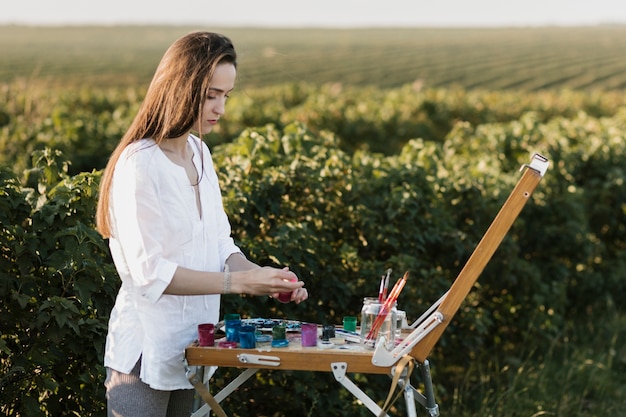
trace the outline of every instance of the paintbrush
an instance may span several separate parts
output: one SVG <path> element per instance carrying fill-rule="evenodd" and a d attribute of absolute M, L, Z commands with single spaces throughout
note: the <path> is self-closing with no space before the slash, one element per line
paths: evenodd
<path fill-rule="evenodd" d="M 392 271 L 392 269 L 390 268 L 388 268 L 386 277 L 385 277 L 384 281 L 384 285 L 383 292 L 382 301 L 384 301 L 387 299 L 389 283 L 390 279 L 390 275 Z"/>
<path fill-rule="evenodd" d="M 381 279 L 378 296 L 378 301 L 381 303 L 383 303 L 385 299 L 384 296 L 385 288 L 384 290 L 385 282 L 385 277 L 384 274 L 381 278 Z"/>

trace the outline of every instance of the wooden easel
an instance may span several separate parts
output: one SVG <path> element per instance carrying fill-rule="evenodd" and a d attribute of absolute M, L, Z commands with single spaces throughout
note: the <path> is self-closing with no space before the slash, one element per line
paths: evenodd
<path fill-rule="evenodd" d="M 193 345 L 186 349 L 186 360 L 189 366 L 221 366 L 247 368 L 242 374 L 214 397 L 218 403 L 260 369 L 287 370 L 302 370 L 332 372 L 337 380 L 367 407 L 374 415 L 387 416 L 387 404 L 396 385 L 402 387 L 409 417 L 416 417 L 415 401 L 424 406 L 431 417 L 440 415 L 435 401 L 427 358 L 432 349 L 457 311 L 544 175 L 548 166 L 548 159 L 538 154 L 534 154 L 530 163 L 521 167 L 523 175 L 446 294 L 412 324 L 413 330 L 400 344 L 390 351 L 385 348 L 385 341 L 383 337 L 377 342 L 374 354 L 370 351 L 319 350 L 296 347 L 292 349 L 275 349 L 265 350 L 259 355 L 245 349 L 230 349 L 204 348 Z M 347 377 L 348 372 L 380 374 L 389 374 L 393 381 L 389 396 L 384 407 L 380 407 Z M 412 387 L 409 380 L 410 374 L 404 365 L 418 361 L 426 393 L 422 394 Z M 200 415 L 200 410 L 193 416 Z"/>

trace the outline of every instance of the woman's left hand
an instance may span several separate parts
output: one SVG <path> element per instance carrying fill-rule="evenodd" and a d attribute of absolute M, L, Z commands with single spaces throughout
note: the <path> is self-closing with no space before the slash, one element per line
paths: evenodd
<path fill-rule="evenodd" d="M 308 291 L 306 288 L 302 287 L 297 289 L 293 291 L 291 297 L 291 301 L 295 302 L 297 304 L 308 299 Z"/>

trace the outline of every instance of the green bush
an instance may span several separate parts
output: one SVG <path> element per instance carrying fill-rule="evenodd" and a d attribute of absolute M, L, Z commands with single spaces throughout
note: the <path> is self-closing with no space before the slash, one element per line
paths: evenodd
<path fill-rule="evenodd" d="M 339 148 L 351 154 L 357 150 L 380 153 L 388 156 L 397 155 L 410 139 L 422 139 L 428 142 L 444 143 L 448 134 L 460 123 L 467 123 L 477 128 L 484 125 L 488 130 L 495 123 L 517 123 L 524 113 L 533 112 L 536 123 L 546 123 L 555 118 L 575 118 L 580 111 L 594 118 L 610 117 L 626 105 L 626 96 L 619 92 L 587 93 L 571 91 L 525 93 L 519 92 L 468 91 L 457 89 L 416 89 L 410 85 L 389 90 L 333 84 L 317 86 L 301 83 L 292 83 L 265 89 L 234 91 L 229 100 L 227 114 L 213 132 L 205 138 L 211 146 L 230 142 L 248 128 L 262 127 L 270 123 L 280 130 L 294 122 L 302 122 L 316 137 L 330 131 L 337 139 Z M 20 172 L 28 167 L 30 152 L 48 147 L 61 150 L 71 163 L 68 173 L 72 174 L 104 168 L 108 157 L 131 121 L 143 96 L 143 89 L 86 89 L 30 88 L 18 83 L 5 85 L 0 92 L 0 163 L 10 166 Z M 513 133 L 508 142 L 516 142 L 521 138 Z"/>
<path fill-rule="evenodd" d="M 24 188 L 14 173 L 6 168 L 0 170 L 1 219 L 0 246 L 2 250 L 0 274 L 2 303 L 0 308 L 1 408 L 4 414 L 26 416 L 95 415 L 103 408 L 102 361 L 108 318 L 117 287 L 116 275 L 105 243 L 94 229 L 92 220 L 99 176 L 85 173 L 70 177 L 66 173 L 67 166 L 60 153 L 47 150 L 34 153 L 33 169 L 27 172 L 29 182 L 36 184 L 35 188 Z"/>
<path fill-rule="evenodd" d="M 581 98 L 568 95 L 521 97 L 520 114 L 501 104 L 514 102 L 506 95 L 441 92 L 428 98 L 407 99 L 409 92 L 357 91 L 358 100 L 336 107 L 334 119 L 321 110 L 339 96 L 291 87 L 277 94 L 290 98 L 281 121 L 259 111 L 258 128 L 240 129 L 236 118 L 220 132 L 237 131 L 236 137 L 212 148 L 234 237 L 250 258 L 262 264 L 288 265 L 306 282 L 311 298 L 299 306 L 279 304 L 267 297 L 225 296 L 222 311 L 238 311 L 245 316 L 279 317 L 338 324 L 343 316 L 358 314 L 363 297 L 376 294 L 381 274 L 392 267 L 394 281 L 408 270 L 411 276 L 398 302 L 412 321 L 447 290 L 521 176 L 518 169 L 537 151 L 550 159 L 550 168 L 431 355 L 440 403 L 450 405 L 466 370 L 487 352 L 501 352 L 512 365 L 529 344 L 549 347 L 571 321 L 604 316 L 608 298 L 618 300 L 626 296 L 624 273 L 626 209 L 624 139 L 626 112 L 596 97 Z M 5 155 L 0 173 L 0 270 L 2 303 L 0 309 L 0 410 L 7 415 L 104 415 L 102 352 L 108 317 L 119 283 L 105 243 L 92 228 L 99 171 L 69 171 L 85 154 L 105 154 L 135 105 L 128 94 L 119 99 L 69 97 L 61 103 L 55 128 L 21 135 L 22 120 L 36 120 L 45 107 L 36 110 L 16 100 L 4 103 L 10 122 L 1 128 L 3 146 L 13 145 L 13 158 Z M 224 402 L 235 415 L 276 415 L 276 399 L 297 395 L 301 401 L 284 401 L 281 415 L 367 415 L 346 390 L 337 390 L 335 379 L 326 373 L 262 372 Z M 384 129 L 399 128 L 411 113 L 389 115 L 389 125 L 370 123 L 379 133 L 361 129 L 367 117 L 381 118 L 383 113 L 351 117 L 358 108 L 374 109 L 374 103 L 358 103 L 378 94 L 421 103 L 413 108 L 436 107 L 420 119 L 436 137 L 410 137 L 414 124 L 405 137 L 391 133 L 386 143 Z M 390 385 L 386 376 L 355 375 L 373 397 L 382 400 Z M 563 115 L 525 109 L 542 101 L 564 105 Z M 70 108 L 90 119 L 90 111 L 100 116 L 76 131 Z M 346 145 L 346 137 L 324 126 L 361 136 L 359 146 Z M 576 111 L 565 104 L 570 99 L 600 113 Z M 36 151 L 30 164 L 20 160 L 19 148 Z M 234 375 L 231 369 L 218 370 L 217 385 Z M 256 114 L 235 102 L 235 115 Z M 50 135 L 57 149 L 48 148 L 40 135 Z M 315 125 L 313 114 L 323 115 L 324 124 Z M 85 132 L 103 141 L 86 143 Z M 73 143 L 85 146 L 73 152 Z"/>

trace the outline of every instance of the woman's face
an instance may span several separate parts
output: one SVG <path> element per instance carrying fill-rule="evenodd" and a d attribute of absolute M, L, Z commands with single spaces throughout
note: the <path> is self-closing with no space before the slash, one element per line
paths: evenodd
<path fill-rule="evenodd" d="M 234 88 L 236 76 L 236 69 L 234 65 L 230 63 L 225 63 L 217 65 L 209 89 L 208 95 L 203 106 L 201 120 L 197 121 L 193 129 L 203 134 L 209 133 L 217 123 L 219 119 L 225 112 L 225 104 L 229 94 Z"/>

